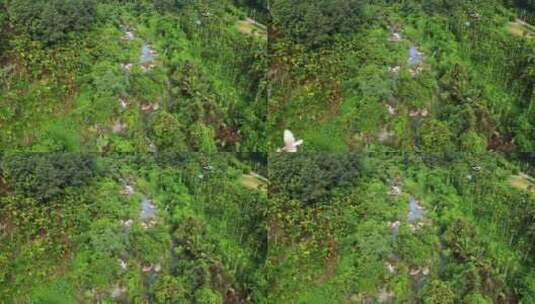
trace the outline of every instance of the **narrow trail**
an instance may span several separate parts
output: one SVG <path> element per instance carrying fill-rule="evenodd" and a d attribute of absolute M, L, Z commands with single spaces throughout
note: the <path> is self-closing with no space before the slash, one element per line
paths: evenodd
<path fill-rule="evenodd" d="M 267 27 L 264 25 L 251 18 L 247 17 L 247 18 L 243 20 L 239 20 L 237 24 L 238 31 L 239 31 L 244 34 L 251 35 L 263 36 L 267 36 Z"/>
<path fill-rule="evenodd" d="M 253 171 L 252 171 L 248 174 L 243 174 L 240 178 L 240 184 L 245 187 L 250 189 L 259 190 L 265 192 L 267 192 L 268 179 L 260 175 Z"/>
<path fill-rule="evenodd" d="M 535 38 L 535 26 L 528 23 L 518 18 L 513 22 L 509 22 L 508 29 L 511 34 L 514 35 L 522 37 L 526 35 L 531 38 Z"/>

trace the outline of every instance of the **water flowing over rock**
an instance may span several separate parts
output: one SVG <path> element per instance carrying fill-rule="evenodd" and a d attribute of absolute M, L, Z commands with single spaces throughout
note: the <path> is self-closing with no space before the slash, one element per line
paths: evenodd
<path fill-rule="evenodd" d="M 141 209 L 139 217 L 142 222 L 142 226 L 146 229 L 150 228 L 154 226 L 156 222 L 156 207 L 152 202 L 152 201 L 145 196 L 142 197 L 141 205 Z"/>
<path fill-rule="evenodd" d="M 418 200 L 411 196 L 409 200 L 409 209 L 408 218 L 409 222 L 415 222 L 423 219 L 424 213 L 424 208 L 420 205 Z"/>
<path fill-rule="evenodd" d="M 413 44 L 413 45 L 410 46 L 409 52 L 408 65 L 411 67 L 423 63 L 423 53 L 422 53 L 419 51 L 417 46 Z"/>
<path fill-rule="evenodd" d="M 139 63 L 143 65 L 146 64 L 153 62 L 155 58 L 156 53 L 147 42 L 145 42 L 142 47 L 142 50 Z"/>
<path fill-rule="evenodd" d="M 155 218 L 155 212 L 156 208 L 155 207 L 149 199 L 145 196 L 143 196 L 141 206 L 142 209 L 140 213 L 140 219 L 143 221 L 151 220 Z"/>

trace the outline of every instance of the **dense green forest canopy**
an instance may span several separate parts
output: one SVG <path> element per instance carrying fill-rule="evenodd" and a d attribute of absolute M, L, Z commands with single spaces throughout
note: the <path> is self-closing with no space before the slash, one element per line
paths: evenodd
<path fill-rule="evenodd" d="M 535 131 L 535 76 L 534 72 L 535 44 L 535 29 L 512 3 L 506 5 L 500 1 L 359 1 L 351 2 L 351 8 L 338 5 L 343 11 L 330 15 L 337 7 L 327 11 L 319 9 L 322 5 L 328 6 L 334 1 L 306 1 L 278 0 L 272 2 L 273 34 L 270 41 L 271 61 L 269 74 L 272 89 L 268 107 L 269 150 L 273 151 L 280 146 L 283 129 L 291 129 L 298 138 L 304 139 L 303 151 L 439 151 L 532 151 L 535 147 L 534 137 Z"/>
<path fill-rule="evenodd" d="M 27 151 L 157 152 L 176 151 L 264 151 L 266 132 L 265 68 L 267 63 L 265 26 L 254 21 L 248 6 L 236 6 L 231 0 L 217 1 L 192 0 L 182 1 L 119 1 L 69 0 L 40 1 L 10 0 L 0 2 L 1 49 L 0 58 L 0 143 L 2 150 Z"/>
<path fill-rule="evenodd" d="M 273 26 L 282 32 L 285 36 L 290 37 L 293 41 L 311 46 L 320 46 L 333 41 L 335 34 L 351 33 L 359 26 L 363 0 L 357 0 L 286 0 L 284 1 L 274 1 L 272 9 L 273 21 Z"/>
<path fill-rule="evenodd" d="M 266 171 L 266 164 L 259 155 L 207 154 L 162 154 L 158 156 L 135 154 L 114 154 L 107 156 L 61 153 L 43 154 L 20 154 L 0 156 L 2 171 L 0 177 L 0 297 L 4 303 L 126 303 L 194 303 L 211 304 L 234 303 L 260 303 L 265 297 L 265 280 L 262 272 L 267 252 L 265 213 L 267 195 L 265 191 L 242 183 L 242 177 L 254 174 L 251 170 Z"/>
<path fill-rule="evenodd" d="M 90 155 L 66 154 L 51 154 L 45 153 L 36 155 L 26 154 L 18 154 L 7 156 L 2 159 L 2 168 L 4 179 L 13 191 L 22 194 L 30 196 L 36 200 L 45 202 L 56 197 L 62 193 L 69 187 L 81 187 L 93 176 L 94 166 L 94 158 Z"/>
<path fill-rule="evenodd" d="M 346 154 L 342 157 L 304 153 L 299 156 L 284 154 L 274 155 L 270 167 L 269 249 L 267 268 L 269 286 L 268 303 L 504 303 L 532 303 L 535 299 L 535 232 L 535 179 L 520 171 L 534 166 L 532 154 L 505 155 L 486 153 L 450 153 L 428 154 L 400 153 Z M 311 204 L 308 196 L 303 196 L 295 185 L 306 179 L 323 189 L 329 188 Z M 323 184 L 304 176 L 302 172 L 316 173 L 322 177 Z M 354 176 L 348 183 L 338 179 L 342 176 Z M 314 190 L 309 188 L 307 194 L 314 195 Z M 318 171 L 318 163 L 326 164 Z M 357 164 L 348 167 L 348 162 Z"/>
<path fill-rule="evenodd" d="M 27 33 L 34 38 L 49 43 L 58 41 L 64 38 L 69 32 L 82 31 L 88 29 L 92 24 L 95 18 L 96 12 L 96 2 L 92 0 L 13 0 L 7 3 L 7 7 L 8 13 L 15 25 Z"/>
<path fill-rule="evenodd" d="M 423 154 L 409 153 L 339 154 L 320 153 L 276 154 L 239 154 L 163 153 L 157 156 L 144 154 L 27 153 L 0 155 L 0 297 L 7 302 L 83 303 L 104 302 L 198 303 L 206 304 L 239 303 L 357 303 L 367 302 L 438 303 L 528 303 L 534 301 L 535 267 L 535 186 L 533 154 L 451 153 Z M 269 181 L 269 197 L 265 187 L 266 176 Z"/>

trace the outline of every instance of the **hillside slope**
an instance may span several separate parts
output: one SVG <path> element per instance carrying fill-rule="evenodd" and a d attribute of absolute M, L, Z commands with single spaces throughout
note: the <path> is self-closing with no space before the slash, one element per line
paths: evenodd
<path fill-rule="evenodd" d="M 159 157 L 125 154 L 99 158 L 93 155 L 56 153 L 52 154 L 19 154 L 0 158 L 2 173 L 0 187 L 0 299 L 6 303 L 200 303 L 208 304 L 227 303 L 256 303 L 265 297 L 263 270 L 267 248 L 264 215 L 266 192 L 241 183 L 242 176 L 252 169 L 265 169 L 265 162 L 257 162 L 257 156 L 239 154 L 240 161 L 234 155 L 168 154 Z"/>
<path fill-rule="evenodd" d="M 429 152 L 456 151 L 479 152 L 490 150 L 505 151 L 533 151 L 535 147 L 535 93 L 535 40 L 529 33 L 529 25 L 523 27 L 526 34 L 519 32 L 520 21 L 514 29 L 510 25 L 516 21 L 516 12 L 502 5 L 500 1 L 377 1 L 310 1 L 278 0 L 273 2 L 273 27 L 270 51 L 273 59 L 270 68 L 271 96 L 268 107 L 269 150 L 274 151 L 281 143 L 283 129 L 289 129 L 305 141 L 304 151 L 420 151 Z M 330 12 L 338 7 L 344 7 L 334 14 Z"/>
<path fill-rule="evenodd" d="M 117 1 L 73 1 L 73 3 L 93 3 L 86 17 L 93 20 L 83 27 L 79 19 L 73 20 L 75 26 L 64 36 L 57 37 L 56 27 L 35 28 L 32 24 L 47 24 L 47 15 L 32 15 L 42 2 L 19 0 L 4 3 L 3 32 L 7 32 L 0 58 L 2 65 L 0 81 L 0 144 L 2 150 L 21 151 L 86 151 L 95 152 L 118 151 L 140 152 L 191 151 L 265 151 L 265 136 L 266 101 L 264 90 L 265 52 L 266 38 L 265 34 L 244 34 L 239 31 L 240 18 L 245 19 L 245 13 L 227 1 L 213 1 L 205 6 L 203 1 L 192 1 L 182 7 L 161 5 L 158 1 L 139 1 L 134 4 Z M 27 15 L 34 16 L 29 21 Z"/>

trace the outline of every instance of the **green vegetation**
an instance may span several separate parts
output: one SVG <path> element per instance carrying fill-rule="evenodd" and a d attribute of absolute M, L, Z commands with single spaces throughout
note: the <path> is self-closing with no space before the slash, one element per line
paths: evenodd
<path fill-rule="evenodd" d="M 265 281 L 262 270 L 264 266 L 267 244 L 264 218 L 267 196 L 265 192 L 245 187 L 241 184 L 241 177 L 256 167 L 265 170 L 265 159 L 258 163 L 256 155 L 240 155 L 240 161 L 233 154 L 164 154 L 159 157 L 123 154 L 104 157 L 78 154 L 26 154 L 3 156 L 0 161 L 4 170 L 0 179 L 0 300 L 5 303 L 93 303 L 97 302 L 164 303 L 256 303 L 265 297 Z"/>
<path fill-rule="evenodd" d="M 335 304 L 410 303 L 421 304 L 535 304 L 535 0 L 0 0 L 0 303 L 34 303 Z"/>
<path fill-rule="evenodd" d="M 8 12 L 16 26 L 34 38 L 47 43 L 52 43 L 64 39 L 69 32 L 80 31 L 87 29 L 94 20 L 96 12 L 95 0 L 55 0 L 51 1 L 39 0 L 13 0 L 8 5 Z"/>
<path fill-rule="evenodd" d="M 305 154 L 275 154 L 270 157 L 270 195 L 268 217 L 269 228 L 267 273 L 269 290 L 267 303 L 517 303 L 530 303 L 535 301 L 534 285 L 535 271 L 535 194 L 524 186 L 519 187 L 509 182 L 517 180 L 517 175 L 524 176 L 524 183 L 534 180 L 519 170 L 532 169 L 535 163 L 522 161 L 534 156 L 524 155 L 474 154 L 432 154 L 422 155 L 410 153 L 366 154 Z M 323 194 L 310 198 L 314 188 L 310 187 L 306 197 L 298 190 L 315 183 Z M 305 172 L 317 177 L 317 181 L 306 176 Z M 318 164 L 324 164 L 319 171 Z"/>
<path fill-rule="evenodd" d="M 266 154 L 192 153 L 149 155 L 124 153 L 104 155 L 76 153 L 6 154 L 0 157 L 0 297 L 6 303 L 258 303 L 528 303 L 534 302 L 535 256 L 535 165 L 533 154 L 492 154 L 486 153 L 417 154 L 413 153 L 337 154 L 328 153 Z"/>
<path fill-rule="evenodd" d="M 277 0 L 273 3 L 273 34 L 270 38 L 270 83 L 272 90 L 268 108 L 269 150 L 274 151 L 281 146 L 283 129 L 291 129 L 297 137 L 304 140 L 303 151 L 421 151 L 426 153 L 449 151 L 533 151 L 535 128 L 535 75 L 534 71 L 535 41 L 530 35 L 532 26 L 526 16 L 531 1 L 464 1 L 309 1 Z"/>
<path fill-rule="evenodd" d="M 2 151 L 139 152 L 193 151 L 266 151 L 266 96 L 265 92 L 266 40 L 265 30 L 254 35 L 242 34 L 236 25 L 246 14 L 245 10 L 234 5 L 229 1 L 127 1 L 62 0 L 46 1 L 13 0 L 0 3 L 0 25 L 2 29 L 0 37 L 0 145 Z"/>

